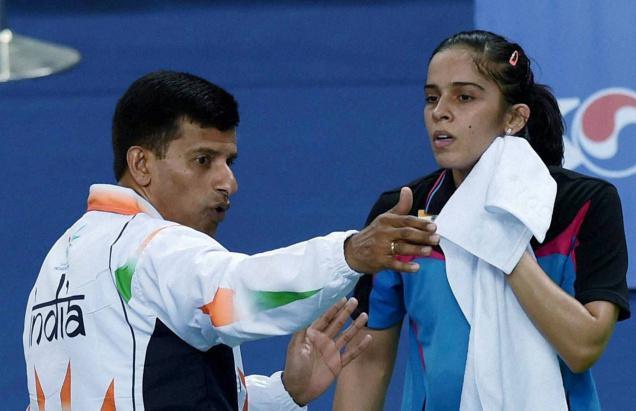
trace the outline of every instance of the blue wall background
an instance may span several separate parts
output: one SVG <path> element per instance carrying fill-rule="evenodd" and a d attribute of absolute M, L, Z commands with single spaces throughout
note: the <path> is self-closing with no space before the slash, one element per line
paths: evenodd
<path fill-rule="evenodd" d="M 383 1 L 271 1 L 71 1 L 8 1 L 8 23 L 17 33 L 74 47 L 82 53 L 83 61 L 70 71 L 41 79 L 0 84 L 0 159 L 4 176 L 0 189 L 0 255 L 4 268 L 4 287 L 0 287 L 2 327 L 0 361 L 5 371 L 0 374 L 0 409 L 24 409 L 27 399 L 21 338 L 25 301 L 40 264 L 52 242 L 83 212 L 89 184 L 111 181 L 110 122 L 116 100 L 133 80 L 148 71 L 163 68 L 188 71 L 209 79 L 236 94 L 243 119 L 239 128 L 239 159 L 235 168 L 241 189 L 217 238 L 232 250 L 254 253 L 336 230 L 360 227 L 379 193 L 434 169 L 422 120 L 423 84 L 428 56 L 439 40 L 454 32 L 474 27 L 472 0 Z M 607 409 L 625 409 L 636 401 L 636 395 L 628 386 L 634 379 L 634 354 L 629 346 L 636 330 L 630 321 L 620 325 L 596 371 L 601 397 Z M 270 373 L 282 367 L 287 339 L 283 337 L 244 345 L 244 359 L 248 373 Z M 404 348 L 400 352 L 386 410 L 398 408 L 404 364 Z M 313 410 L 329 410 L 333 391 L 311 405 Z"/>

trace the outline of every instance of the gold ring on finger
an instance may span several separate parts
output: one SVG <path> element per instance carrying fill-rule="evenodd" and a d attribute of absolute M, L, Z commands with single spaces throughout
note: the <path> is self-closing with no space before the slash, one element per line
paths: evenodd
<path fill-rule="evenodd" d="M 390 248 L 390 252 L 392 256 L 395 256 L 397 253 L 397 242 L 395 241 L 391 241 Z"/>

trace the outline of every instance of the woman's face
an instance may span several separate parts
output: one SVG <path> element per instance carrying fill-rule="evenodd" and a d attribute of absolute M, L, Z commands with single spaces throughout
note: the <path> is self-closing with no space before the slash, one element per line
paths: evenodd
<path fill-rule="evenodd" d="M 450 48 L 435 54 L 430 61 L 425 89 L 426 100 L 424 112 L 424 119 L 435 158 L 440 167 L 452 169 L 455 182 L 458 186 L 470 171 L 483 153 L 496 137 L 504 134 L 507 117 L 506 103 L 501 92 L 496 83 L 478 72 L 474 62 L 472 52 L 464 48 Z"/>

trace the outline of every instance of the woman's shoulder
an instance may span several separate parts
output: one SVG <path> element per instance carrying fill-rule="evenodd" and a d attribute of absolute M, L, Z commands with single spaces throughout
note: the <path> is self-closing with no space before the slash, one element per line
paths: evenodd
<path fill-rule="evenodd" d="M 594 177 L 561 167 L 551 166 L 548 168 L 552 177 L 556 181 L 558 190 L 563 191 L 574 190 L 592 192 L 615 187 L 611 183 L 598 177 Z"/>
<path fill-rule="evenodd" d="M 582 221 L 590 217 L 608 219 L 622 219 L 620 208 L 620 199 L 614 185 L 602 179 L 559 167 L 549 167 L 550 172 L 557 184 L 557 190 L 551 227 L 552 235 L 562 230 L 578 217 Z"/>
<path fill-rule="evenodd" d="M 408 182 L 385 191 L 380 194 L 369 215 L 367 223 L 380 214 L 392 208 L 398 201 L 401 188 L 405 186 L 411 188 L 413 195 L 413 207 L 410 214 L 416 215 L 418 206 L 420 209 L 428 193 L 433 186 L 440 178 L 441 174 L 445 172 L 444 169 L 439 169 L 431 173 L 417 178 Z"/>
<path fill-rule="evenodd" d="M 557 194 L 555 202 L 555 208 L 570 208 L 579 209 L 587 203 L 597 203 L 609 197 L 618 197 L 618 193 L 614 185 L 607 181 L 600 178 L 590 176 L 560 167 L 549 167 L 550 172 L 557 184 Z"/>
<path fill-rule="evenodd" d="M 419 177 L 405 184 L 400 185 L 385 191 L 380 194 L 380 199 L 388 199 L 396 201 L 399 197 L 399 194 L 402 187 L 409 187 L 413 192 L 415 201 L 420 195 L 425 196 L 430 189 L 439 178 L 441 174 L 446 171 L 443 169 L 439 169 L 424 176 Z"/>

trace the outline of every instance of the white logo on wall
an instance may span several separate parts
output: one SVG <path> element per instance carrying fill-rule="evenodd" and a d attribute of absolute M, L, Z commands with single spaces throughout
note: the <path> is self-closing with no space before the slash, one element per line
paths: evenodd
<path fill-rule="evenodd" d="M 627 127 L 636 125 L 636 93 L 632 90 L 624 88 L 605 88 L 591 95 L 582 104 L 578 98 L 564 98 L 558 100 L 563 117 L 576 109 L 570 128 L 569 135 L 564 135 L 565 149 L 565 155 L 564 168 L 574 169 L 582 165 L 600 176 L 612 178 L 621 178 L 636 174 L 636 141 L 636 127 Z M 626 133 L 621 132 L 627 128 Z"/>

